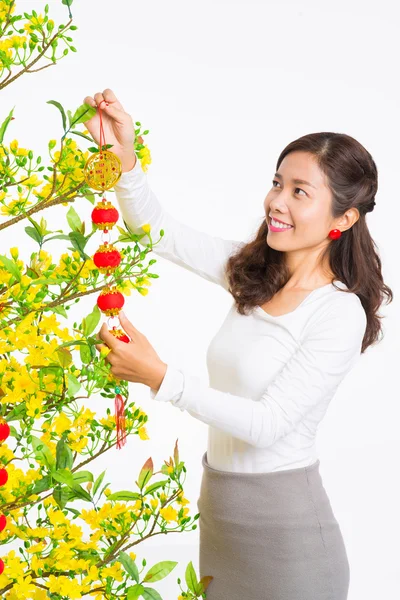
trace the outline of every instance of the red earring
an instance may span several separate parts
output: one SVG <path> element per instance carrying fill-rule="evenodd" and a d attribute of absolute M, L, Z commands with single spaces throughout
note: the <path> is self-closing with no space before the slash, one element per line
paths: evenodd
<path fill-rule="evenodd" d="M 328 234 L 331 239 L 335 240 L 341 237 L 341 231 L 337 229 L 334 229 L 330 231 L 329 234 Z"/>

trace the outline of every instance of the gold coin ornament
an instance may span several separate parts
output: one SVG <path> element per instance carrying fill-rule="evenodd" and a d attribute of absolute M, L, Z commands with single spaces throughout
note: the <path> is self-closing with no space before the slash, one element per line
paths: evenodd
<path fill-rule="evenodd" d="M 107 190 L 113 187 L 121 177 L 122 171 L 122 163 L 118 156 L 109 150 L 99 150 L 99 152 L 92 154 L 87 161 L 84 167 L 84 174 L 87 184 L 92 188 L 96 190 Z"/>

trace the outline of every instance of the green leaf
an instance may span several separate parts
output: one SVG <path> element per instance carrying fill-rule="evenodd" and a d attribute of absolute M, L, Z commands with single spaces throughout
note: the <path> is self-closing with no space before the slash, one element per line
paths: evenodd
<path fill-rule="evenodd" d="M 82 364 L 86 364 L 85 365 L 90 363 L 92 359 L 92 356 L 90 346 L 86 345 L 80 345 L 80 356 Z"/>
<path fill-rule="evenodd" d="M 51 240 L 58 239 L 70 240 L 70 239 L 69 235 L 64 234 L 60 234 L 46 239 L 45 242 L 47 242 Z"/>
<path fill-rule="evenodd" d="M 93 107 L 86 103 L 82 103 L 76 110 L 71 120 L 71 124 L 75 125 L 89 121 L 92 117 L 96 115 L 97 109 Z"/>
<path fill-rule="evenodd" d="M 32 494 L 39 494 L 48 489 L 50 489 L 49 488 L 51 484 L 50 477 L 51 476 L 47 475 L 41 479 L 35 481 L 34 488 L 33 486 Z"/>
<path fill-rule="evenodd" d="M 92 502 L 92 499 L 89 493 L 82 488 L 73 478 L 73 474 L 68 469 L 61 469 L 63 470 L 52 471 L 51 474 L 54 479 L 59 482 L 65 484 L 69 487 L 74 491 L 74 497 L 76 497 L 87 501 Z"/>
<path fill-rule="evenodd" d="M 142 595 L 144 599 L 145 600 L 163 600 L 161 595 L 160 595 L 158 591 L 153 588 L 148 587 L 143 589 Z"/>
<path fill-rule="evenodd" d="M 87 501 L 91 503 L 92 503 L 92 499 L 89 493 L 80 486 L 78 485 L 74 485 L 72 489 L 73 489 L 74 493 L 74 497 Z"/>
<path fill-rule="evenodd" d="M 94 141 L 92 137 L 90 137 L 83 133 L 78 131 L 72 131 L 69 133 L 74 134 L 80 136 L 89 141 L 92 142 Z"/>
<path fill-rule="evenodd" d="M 64 509 L 67 503 L 75 497 L 74 491 L 67 487 L 63 486 L 57 486 L 54 490 L 52 495 L 58 506 L 62 509 Z"/>
<path fill-rule="evenodd" d="M 150 568 L 143 580 L 145 582 L 152 581 L 158 581 L 166 577 L 175 567 L 178 563 L 174 561 L 161 561 Z"/>
<path fill-rule="evenodd" d="M 56 451 L 56 470 L 63 469 L 67 469 L 65 468 L 71 469 L 73 462 L 73 457 L 72 452 L 70 448 L 63 437 L 57 442 Z"/>
<path fill-rule="evenodd" d="M 95 482 L 93 488 L 93 497 L 96 494 L 104 478 L 106 471 L 103 471 L 98 477 Z"/>
<path fill-rule="evenodd" d="M 62 4 L 69 6 L 72 5 L 73 0 L 62 0 Z"/>
<path fill-rule="evenodd" d="M 61 348 L 74 345 L 87 345 L 85 341 L 83 340 L 71 340 L 73 341 L 64 342 L 64 343 L 59 345 L 59 348 Z"/>
<path fill-rule="evenodd" d="M 9 124 L 11 121 L 13 117 L 13 112 L 15 108 L 15 106 L 14 106 L 0 127 L 0 143 L 2 143 L 4 138 L 5 133 Z"/>
<path fill-rule="evenodd" d="M 41 244 L 43 238 L 34 227 L 28 226 L 26 227 L 25 228 L 25 232 L 35 241 L 39 244 Z"/>
<path fill-rule="evenodd" d="M 185 573 L 185 580 L 187 585 L 189 589 L 193 594 L 197 596 L 202 591 L 198 592 L 199 588 L 200 585 L 202 589 L 202 584 L 199 583 L 197 579 L 196 573 L 193 566 L 192 561 L 191 560 L 187 566 Z"/>
<path fill-rule="evenodd" d="M 39 278 L 34 280 L 35 285 L 44 284 L 50 285 L 51 284 L 58 284 L 62 282 L 63 280 L 63 278 L 58 279 L 50 278 Z M 56 307 L 52 307 L 52 308 L 56 313 Z"/>
<path fill-rule="evenodd" d="M 75 482 L 80 483 L 89 482 L 93 482 L 93 474 L 89 471 L 78 471 L 74 473 L 73 474 L 73 478 Z"/>
<path fill-rule="evenodd" d="M 133 492 L 124 490 L 121 491 L 117 492 L 116 492 L 107 496 L 107 500 L 123 500 L 125 501 L 141 499 L 141 495 L 138 493 Z"/>
<path fill-rule="evenodd" d="M 143 594 L 144 588 L 141 584 L 137 584 L 128 588 L 127 589 L 127 600 L 136 600 Z"/>
<path fill-rule="evenodd" d="M 68 318 L 68 315 L 63 305 L 59 305 L 51 308 L 56 313 L 61 315 L 66 318 Z"/>
<path fill-rule="evenodd" d="M 58 347 L 57 350 L 57 354 L 60 364 L 64 369 L 68 367 L 72 362 L 72 356 L 71 352 L 67 349 L 62 347 Z"/>
<path fill-rule="evenodd" d="M 79 381 L 73 374 L 69 373 L 68 374 L 68 394 L 70 397 L 74 397 L 75 395 L 81 387 L 81 383 Z"/>
<path fill-rule="evenodd" d="M 124 568 L 131 577 L 138 583 L 139 583 L 139 574 L 137 566 L 134 560 L 125 552 L 121 551 L 119 554 L 118 560 L 120 561 Z"/>
<path fill-rule="evenodd" d="M 88 239 L 81 233 L 77 231 L 70 231 L 69 236 L 70 240 L 74 248 L 79 252 L 82 259 L 85 260 L 89 260 L 91 257 L 87 255 L 84 251 L 84 249 L 87 243 Z"/>
<path fill-rule="evenodd" d="M 95 202 L 95 200 L 96 198 L 93 192 L 89 192 L 83 196 L 90 201 L 93 205 Z M 97 228 L 96 229 L 97 231 Z"/>
<path fill-rule="evenodd" d="M 97 326 L 100 320 L 101 316 L 101 311 L 96 303 L 94 307 L 90 314 L 83 318 L 82 322 L 82 326 L 83 330 L 85 336 L 89 336 L 94 330 Z"/>
<path fill-rule="evenodd" d="M 59 102 L 52 100 L 46 102 L 49 104 L 52 104 L 58 108 L 61 113 L 64 132 L 66 131 L 67 127 L 67 123 L 65 111 L 61 104 Z"/>
<path fill-rule="evenodd" d="M 153 492 L 157 489 L 167 484 L 168 482 L 168 480 L 162 480 L 164 481 L 157 482 L 153 484 L 152 484 L 146 488 L 143 494 L 145 496 Z"/>
<path fill-rule="evenodd" d="M 78 214 L 75 210 L 73 206 L 71 206 L 68 211 L 66 216 L 68 222 L 70 226 L 73 231 L 80 231 L 82 226 L 82 222 Z"/>
<path fill-rule="evenodd" d="M 7 257 L 2 255 L 0 255 L 0 260 L 3 264 L 5 269 L 9 272 L 19 281 L 21 281 L 21 273 L 17 265 L 11 260 Z"/>
<path fill-rule="evenodd" d="M 153 472 L 153 462 L 151 456 L 144 464 L 140 472 L 138 481 L 138 485 L 141 490 L 147 484 L 148 480 L 152 478 Z"/>
<path fill-rule="evenodd" d="M 49 470 L 53 469 L 56 463 L 55 459 L 52 454 L 49 447 L 39 438 L 32 435 L 32 447 L 35 453 L 35 457 L 37 461 L 46 465 Z M 42 446 L 40 450 L 36 450 L 38 446 Z"/>

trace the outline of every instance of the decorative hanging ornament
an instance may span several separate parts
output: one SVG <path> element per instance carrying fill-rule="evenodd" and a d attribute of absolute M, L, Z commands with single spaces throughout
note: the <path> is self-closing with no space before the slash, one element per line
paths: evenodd
<path fill-rule="evenodd" d="M 125 300 L 123 294 L 117 290 L 115 286 L 111 288 L 107 285 L 101 292 L 97 299 L 97 304 L 101 311 L 103 311 L 106 315 L 111 316 L 118 315 L 120 311 L 124 305 Z"/>
<path fill-rule="evenodd" d="M 84 174 L 87 184 L 94 189 L 104 191 L 113 187 L 119 179 L 122 173 L 122 164 L 118 156 L 104 148 L 106 144 L 103 126 L 101 104 L 106 100 L 102 100 L 98 106 L 100 122 L 100 136 L 99 151 L 90 156 L 84 167 Z M 109 239 L 109 231 L 118 221 L 119 213 L 110 201 L 103 197 L 93 210 L 91 215 L 92 221 L 102 233 L 101 239 L 102 243 L 94 255 L 93 260 L 99 271 L 107 277 L 121 264 L 121 255 L 109 240 L 104 240 L 104 236 L 108 234 Z M 110 328 L 110 319 L 116 318 L 124 304 L 123 294 L 114 287 L 106 286 L 100 294 L 97 300 L 97 305 L 109 318 L 107 322 L 110 333 L 121 341 L 129 343 L 130 339 L 121 328 L 114 326 Z M 117 440 L 117 449 L 121 448 L 126 442 L 126 433 L 125 410 L 124 402 L 119 385 L 120 381 L 115 377 L 116 384 L 115 391 L 115 416 Z"/>
<path fill-rule="evenodd" d="M 6 469 L 4 468 L 0 468 L 0 486 L 2 486 L 6 484 L 8 480 L 8 473 Z"/>
<path fill-rule="evenodd" d="M 0 532 L 2 532 L 5 528 L 7 523 L 7 519 L 5 515 L 3 514 L 1 515 L 0 516 Z"/>
<path fill-rule="evenodd" d="M 9 437 L 10 433 L 10 428 L 7 422 L 2 418 L 0 418 L 0 444 L 6 440 Z"/>

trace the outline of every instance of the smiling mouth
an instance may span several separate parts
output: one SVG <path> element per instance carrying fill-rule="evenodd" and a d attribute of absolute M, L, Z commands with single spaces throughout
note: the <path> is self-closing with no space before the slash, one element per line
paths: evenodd
<path fill-rule="evenodd" d="M 279 222 L 286 226 L 291 227 L 289 228 L 294 228 L 294 226 L 280 221 L 277 222 Z M 268 224 L 271 225 L 272 225 L 272 223 L 273 217 L 270 217 L 269 215 L 268 220 Z"/>

